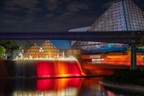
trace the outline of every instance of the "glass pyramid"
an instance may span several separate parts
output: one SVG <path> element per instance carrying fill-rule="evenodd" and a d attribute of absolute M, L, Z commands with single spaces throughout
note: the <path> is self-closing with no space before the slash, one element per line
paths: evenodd
<path fill-rule="evenodd" d="M 33 58 L 56 58 L 57 56 L 58 53 L 59 55 L 59 50 L 49 41 L 51 40 L 45 40 L 47 41 L 43 41 L 45 42 L 40 46 L 39 47 L 36 43 L 28 49 L 24 55 L 24 57 L 29 58 L 31 56 Z"/>
<path fill-rule="evenodd" d="M 141 9 L 137 7 L 135 3 L 130 0 L 122 0 L 118 2 L 113 4 L 109 9 L 104 12 L 104 14 L 97 19 L 99 20 L 97 20 L 92 24 L 88 30 L 89 31 L 137 31 L 144 30 L 144 13 Z"/>
<path fill-rule="evenodd" d="M 87 31 L 87 32 L 100 31 L 140 31 L 144 30 L 144 12 L 138 7 L 137 6 L 132 0 L 119 0 L 119 1 L 111 5 L 111 7 L 106 10 L 89 28 Z M 73 47 L 81 49 L 85 52 L 103 52 L 120 51 L 124 51 L 128 46 L 129 45 L 119 44 L 100 42 L 92 42 L 82 41 L 78 41 L 73 44 Z"/>

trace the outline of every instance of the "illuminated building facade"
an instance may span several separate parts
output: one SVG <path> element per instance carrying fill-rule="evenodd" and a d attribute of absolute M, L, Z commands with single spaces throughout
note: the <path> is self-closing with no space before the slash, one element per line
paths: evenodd
<path fill-rule="evenodd" d="M 43 50 L 45 51 L 40 53 L 42 54 L 40 56 L 43 58 L 47 57 L 50 58 L 57 58 L 57 54 L 59 54 L 59 50 L 48 40 L 46 40 L 41 46 L 42 50 Z M 40 50 L 39 49 L 39 51 L 40 51 Z"/>
<path fill-rule="evenodd" d="M 36 43 L 33 45 L 25 52 L 24 57 L 29 58 L 30 57 L 37 58 L 38 56 L 39 51 L 39 47 Z"/>
<path fill-rule="evenodd" d="M 92 24 L 88 30 L 89 31 L 137 31 L 144 30 L 144 12 L 138 7 L 137 6 L 134 2 L 131 1 L 133 0 L 120 0 L 116 3 L 112 4 L 113 5 L 109 8 Z"/>
<path fill-rule="evenodd" d="M 86 31 L 85 29 L 85 32 L 102 31 L 140 31 L 144 30 L 144 12 L 138 7 L 137 6 L 132 0 L 118 0 L 117 2 L 111 5 L 111 7 L 106 10 L 89 28 L 88 26 Z M 113 43 L 99 42 L 92 42 L 82 41 L 78 41 L 73 44 L 73 48 L 77 48 L 82 50 L 83 53 L 92 53 L 99 52 L 101 53 L 115 51 L 125 51 L 127 47 L 129 47 L 128 45 L 124 44 Z M 72 31 L 77 31 L 75 30 L 69 30 Z M 80 31 L 81 30 L 77 30 L 78 31 Z"/>
<path fill-rule="evenodd" d="M 25 58 L 32 58 L 30 59 L 35 58 L 57 58 L 58 53 L 59 55 L 59 50 L 48 40 L 47 40 L 40 46 L 39 47 L 36 43 L 28 49 L 24 55 Z"/>

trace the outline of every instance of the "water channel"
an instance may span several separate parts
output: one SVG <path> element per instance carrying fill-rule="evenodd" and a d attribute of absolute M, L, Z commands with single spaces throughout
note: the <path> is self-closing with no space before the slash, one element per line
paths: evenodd
<path fill-rule="evenodd" d="M 0 79 L 0 96 L 142 96 L 144 95 L 137 94 L 130 92 L 123 92 L 110 90 L 104 87 L 98 83 L 103 77 L 93 77 L 89 78 L 66 78 L 48 79 Z"/>

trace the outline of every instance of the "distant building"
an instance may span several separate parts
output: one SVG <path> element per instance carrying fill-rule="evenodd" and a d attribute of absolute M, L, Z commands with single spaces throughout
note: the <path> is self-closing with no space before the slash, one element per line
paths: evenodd
<path fill-rule="evenodd" d="M 24 55 L 24 57 L 29 58 L 31 56 L 33 58 L 38 58 L 39 51 L 39 47 L 36 43 L 34 44 L 28 49 L 27 50 Z"/>
<path fill-rule="evenodd" d="M 47 40 L 45 41 L 44 42 L 41 46 L 38 46 L 36 43 L 28 49 L 24 55 L 25 58 L 57 58 L 58 53 L 59 55 L 59 51 L 49 40 Z"/>

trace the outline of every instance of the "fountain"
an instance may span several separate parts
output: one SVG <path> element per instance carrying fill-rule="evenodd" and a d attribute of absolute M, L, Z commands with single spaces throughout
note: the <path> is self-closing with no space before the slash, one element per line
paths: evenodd
<path fill-rule="evenodd" d="M 75 61 L 38 61 L 36 64 L 36 69 L 38 78 L 42 78 L 55 77 L 69 77 L 78 76 L 82 76 L 81 72 L 79 68 L 80 68 L 77 62 Z"/>
<path fill-rule="evenodd" d="M 81 70 L 81 67 L 79 63 L 76 58 L 72 57 L 67 57 L 69 58 L 64 57 L 64 52 L 62 57 L 58 56 L 56 56 L 60 58 L 50 58 L 52 57 L 48 58 L 47 56 L 44 58 L 34 58 L 31 56 L 28 57 L 30 58 L 24 58 L 26 57 L 21 58 L 20 56 L 20 58 L 16 58 L 15 60 L 16 64 L 16 77 L 23 78 L 28 78 L 26 77 L 33 78 L 45 78 L 62 77 L 72 77 L 83 76 L 83 74 Z"/>

